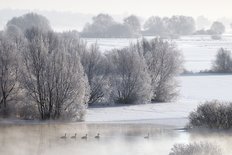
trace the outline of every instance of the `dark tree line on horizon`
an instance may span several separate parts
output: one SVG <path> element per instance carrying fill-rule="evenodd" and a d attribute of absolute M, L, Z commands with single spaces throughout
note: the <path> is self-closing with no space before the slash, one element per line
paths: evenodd
<path fill-rule="evenodd" d="M 143 35 L 145 35 L 156 36 L 154 35 L 165 37 L 171 36 L 188 35 L 192 34 L 195 30 L 195 22 L 193 18 L 192 17 L 180 16 L 172 16 L 171 18 L 165 17 L 166 18 L 161 18 L 157 16 L 156 17 L 152 16 L 146 21 L 144 25 L 141 24 L 139 17 L 135 16 L 136 15 L 131 15 L 125 18 L 124 17 L 123 23 L 116 22 L 110 15 L 106 14 L 100 14 L 92 18 L 92 23 L 87 23 L 83 29 L 81 33 L 82 38 L 83 37 L 95 37 L 100 38 L 100 37 L 104 38 L 111 37 L 139 37 Z"/>
<path fill-rule="evenodd" d="M 86 23 L 80 35 L 81 37 L 94 38 L 130 38 L 130 37 L 134 38 L 144 36 L 158 36 L 164 38 L 178 38 L 179 36 L 188 35 L 198 34 L 203 35 L 222 35 L 225 31 L 225 27 L 222 23 L 217 21 L 213 22 L 209 29 L 204 29 L 196 30 L 196 22 L 193 17 L 185 16 L 179 15 L 181 16 L 164 17 L 162 18 L 158 16 L 152 16 L 147 19 L 143 25 L 140 20 L 137 16 L 133 15 L 127 16 L 129 17 L 124 18 L 122 23 L 115 21 L 111 15 L 101 13 L 96 16 L 92 17 L 92 23 Z"/>

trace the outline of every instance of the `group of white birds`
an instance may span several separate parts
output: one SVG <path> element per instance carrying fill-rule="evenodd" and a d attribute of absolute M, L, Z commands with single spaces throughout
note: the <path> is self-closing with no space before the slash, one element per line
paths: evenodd
<path fill-rule="evenodd" d="M 68 138 L 66 132 L 65 135 L 60 137 L 62 139 L 67 139 Z M 97 139 L 100 139 L 100 133 L 99 133 L 93 138 Z M 72 139 L 76 139 L 77 138 L 77 134 L 75 132 L 75 135 L 70 137 Z M 81 139 L 88 139 L 88 134 L 84 135 L 86 136 L 81 137 Z M 150 137 L 148 132 L 147 136 L 144 137 L 144 139 L 149 139 Z"/>

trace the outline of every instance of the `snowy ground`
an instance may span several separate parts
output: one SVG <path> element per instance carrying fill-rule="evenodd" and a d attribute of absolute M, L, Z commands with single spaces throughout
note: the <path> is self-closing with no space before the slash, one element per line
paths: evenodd
<path fill-rule="evenodd" d="M 118 122 L 147 123 L 151 123 L 163 125 L 168 125 L 177 127 L 181 127 L 185 126 L 188 121 L 187 118 L 190 112 L 197 108 L 197 106 L 207 100 L 214 100 L 214 99 L 226 101 L 232 101 L 232 75 L 214 75 L 210 74 L 201 75 L 197 74 L 195 75 L 178 77 L 180 82 L 180 96 L 175 102 L 171 103 L 148 104 L 144 105 L 137 105 L 116 107 L 98 108 L 89 108 L 86 118 L 86 122 Z M 223 36 L 223 39 L 219 41 L 212 40 L 207 36 L 187 36 L 177 40 L 174 40 L 178 46 L 178 47 L 183 53 L 185 60 L 185 69 L 193 71 L 198 71 L 208 69 L 210 69 L 212 62 L 218 49 L 222 47 L 227 49 L 232 50 L 232 36 Z M 92 43 L 97 42 L 99 45 L 101 50 L 105 52 L 113 48 L 121 48 L 126 46 L 130 43 L 136 42 L 138 40 L 134 39 L 87 39 L 88 43 Z"/>
<path fill-rule="evenodd" d="M 214 60 L 217 50 L 222 47 L 227 49 L 232 50 L 232 36 L 230 35 L 224 35 L 221 40 L 213 40 L 208 36 L 202 36 L 196 35 L 198 36 L 186 36 L 179 38 L 181 39 L 173 40 L 176 44 L 183 54 L 185 60 L 185 64 L 184 65 L 187 70 L 194 71 L 196 72 L 201 70 L 210 69 L 213 60 Z M 108 49 L 109 50 L 116 48 L 122 48 L 127 46 L 131 43 L 136 43 L 138 39 L 121 39 L 109 38 L 95 39 L 89 38 L 91 39 L 85 39 L 88 43 L 89 44 L 97 43 L 102 51 L 106 53 Z M 155 37 L 147 37 L 147 39 L 151 39 Z"/>
<path fill-rule="evenodd" d="M 151 123 L 163 125 L 169 125 L 179 127 L 185 126 L 188 121 L 187 118 L 190 112 L 194 110 L 197 106 L 207 100 L 212 100 L 214 99 L 226 101 L 232 101 L 232 94 L 231 96 L 232 88 L 232 75 L 195 75 L 193 76 L 183 76 L 179 77 L 180 85 L 180 95 L 176 102 L 168 103 L 161 103 L 155 104 L 137 105 L 125 106 L 111 107 L 103 108 L 105 107 L 97 108 L 89 108 L 86 119 L 87 122 L 122 122 L 145 123 Z"/>
<path fill-rule="evenodd" d="M 169 103 L 165 103 L 140 105 L 124 106 L 119 107 L 95 108 L 89 108 L 88 111 L 86 119 L 87 122 L 100 122 L 98 123 L 107 122 L 111 122 L 132 123 L 150 123 L 162 125 L 168 125 L 178 127 L 184 127 L 187 122 L 187 116 L 190 111 L 195 107 L 197 106 L 195 102 L 191 102 L 185 101 L 187 102 Z"/>

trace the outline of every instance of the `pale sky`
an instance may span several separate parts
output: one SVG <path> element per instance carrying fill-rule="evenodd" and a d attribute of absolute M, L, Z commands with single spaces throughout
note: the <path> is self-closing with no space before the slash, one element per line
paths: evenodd
<path fill-rule="evenodd" d="M 63 11 L 75 12 L 82 13 L 97 14 L 101 12 L 105 13 L 114 14 L 135 14 L 141 16 L 147 17 L 153 15 L 163 16 L 180 15 L 180 14 L 187 15 L 195 17 L 203 15 L 209 18 L 213 18 L 214 19 L 220 17 L 232 17 L 232 0 L 0 0 L 0 9 L 28 9 L 32 11 L 36 9 L 40 10 Z"/>

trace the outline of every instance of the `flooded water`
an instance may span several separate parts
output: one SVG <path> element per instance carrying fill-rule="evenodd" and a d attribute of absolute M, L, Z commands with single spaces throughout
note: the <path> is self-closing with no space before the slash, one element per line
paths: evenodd
<path fill-rule="evenodd" d="M 190 133 L 182 131 L 179 131 L 167 128 L 160 128 L 156 126 L 147 124 L 87 124 L 82 123 L 78 124 L 57 124 L 35 125 L 8 125 L 0 126 L 0 155 L 58 155 L 62 154 L 69 155 L 132 155 L 168 155 L 171 149 L 174 144 L 185 144 L 192 142 L 205 141 L 215 143 L 221 146 L 230 154 L 232 153 L 228 144 L 232 144 L 232 134 L 204 134 L 200 135 L 195 133 Z M 60 137 L 65 135 L 63 134 L 67 133 L 67 139 L 61 139 Z M 80 138 L 86 134 L 88 134 L 88 139 L 82 139 Z M 70 137 L 77 133 L 76 139 L 71 139 Z M 98 132 L 100 135 L 99 139 L 94 138 Z M 144 138 L 149 132 L 149 139 Z"/>

